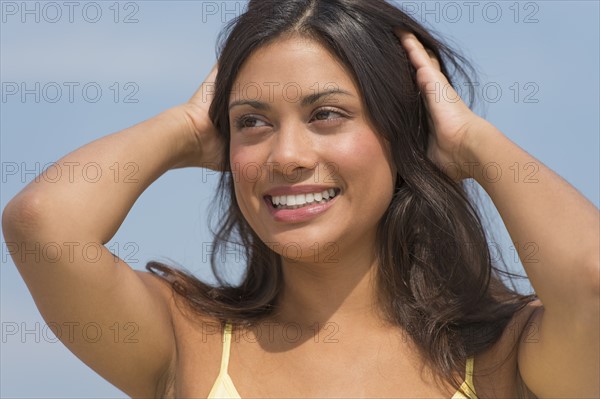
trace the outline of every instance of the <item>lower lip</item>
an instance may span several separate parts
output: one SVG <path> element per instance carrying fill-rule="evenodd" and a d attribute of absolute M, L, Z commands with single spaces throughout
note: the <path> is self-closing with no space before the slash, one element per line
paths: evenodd
<path fill-rule="evenodd" d="M 302 222 L 313 218 L 329 209 L 336 201 L 340 194 L 339 194 L 331 200 L 325 203 L 308 205 L 300 208 L 292 209 L 276 209 L 268 198 L 264 198 L 266 204 L 271 214 L 276 221 L 289 223 Z"/>

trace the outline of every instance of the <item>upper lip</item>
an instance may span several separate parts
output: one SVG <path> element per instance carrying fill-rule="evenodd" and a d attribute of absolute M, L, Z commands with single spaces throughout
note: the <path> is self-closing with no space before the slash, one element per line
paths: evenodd
<path fill-rule="evenodd" d="M 276 196 L 291 195 L 313 193 L 317 193 L 322 192 L 329 189 L 333 189 L 339 192 L 339 188 L 333 186 L 317 185 L 301 185 L 297 186 L 283 186 L 275 187 L 265 192 L 264 196 Z"/>

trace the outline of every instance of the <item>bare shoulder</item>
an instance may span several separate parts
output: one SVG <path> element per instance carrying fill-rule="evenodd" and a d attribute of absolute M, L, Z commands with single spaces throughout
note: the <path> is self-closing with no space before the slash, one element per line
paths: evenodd
<path fill-rule="evenodd" d="M 175 347 L 173 351 L 173 356 L 157 384 L 159 397 L 166 398 L 173 398 L 190 389 L 190 384 L 206 384 L 215 378 L 218 372 L 219 362 L 221 355 L 221 340 L 222 330 L 220 321 L 216 318 L 208 315 L 199 313 L 191 307 L 188 301 L 173 290 L 170 282 L 152 273 L 144 271 L 136 271 L 149 290 L 159 297 L 168 309 L 171 317 L 171 323 L 175 338 Z"/>
<path fill-rule="evenodd" d="M 145 285 L 148 290 L 156 295 L 160 298 L 164 300 L 164 305 L 170 305 L 173 300 L 174 293 L 172 289 L 171 284 L 167 281 L 154 274 L 147 271 L 135 270 L 135 272 L 141 280 Z"/>
<path fill-rule="evenodd" d="M 532 301 L 515 313 L 505 328 L 499 340 L 485 352 L 476 356 L 474 368 L 474 377 L 476 389 L 479 397 L 515 397 L 521 385 L 518 370 L 518 353 L 521 342 L 536 342 L 538 331 L 534 322 L 535 315 L 544 309 L 540 299 Z"/>
<path fill-rule="evenodd" d="M 544 309 L 543 305 L 540 299 L 537 299 L 530 302 L 514 315 L 509 325 L 514 331 L 518 332 L 518 341 L 527 340 L 527 342 L 531 342 L 536 339 L 538 332 L 537 325 L 534 321 Z"/>
<path fill-rule="evenodd" d="M 218 324 L 218 319 L 210 316 L 201 314 L 193 310 L 187 300 L 174 291 L 172 286 L 172 282 L 165 279 L 151 272 L 136 270 L 136 273 L 146 286 L 148 290 L 154 293 L 169 310 L 171 317 L 171 321 L 172 325 L 175 330 L 184 328 L 188 328 L 197 323 L 200 327 L 204 323 L 213 327 Z"/>
<path fill-rule="evenodd" d="M 165 279 L 151 272 L 136 270 L 135 272 L 144 283 L 149 291 L 156 295 L 168 309 L 171 317 L 171 324 L 176 334 L 181 338 L 192 332 L 199 332 L 204 331 L 213 335 L 218 331 L 210 332 L 209 331 L 220 329 L 220 323 L 218 319 L 207 314 L 203 314 L 192 308 L 188 300 L 177 293 L 172 286 L 172 282 Z"/>

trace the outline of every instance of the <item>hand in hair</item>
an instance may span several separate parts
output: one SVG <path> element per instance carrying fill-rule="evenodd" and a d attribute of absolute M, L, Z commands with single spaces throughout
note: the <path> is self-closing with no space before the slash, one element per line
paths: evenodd
<path fill-rule="evenodd" d="M 215 64 L 207 77 L 189 101 L 182 106 L 187 116 L 190 127 L 190 133 L 194 135 L 194 141 L 198 143 L 198 155 L 192 166 L 197 166 L 215 170 L 222 170 L 222 165 L 223 141 L 221 137 L 209 117 L 208 112 L 214 96 L 215 87 L 214 87 L 218 69 L 218 65 Z"/>
<path fill-rule="evenodd" d="M 396 33 L 411 62 L 415 68 L 417 80 L 421 93 L 425 95 L 426 104 L 432 126 L 433 135 L 429 137 L 427 156 L 444 170 L 456 170 L 456 168 L 446 168 L 450 164 L 461 166 L 461 176 L 450 176 L 456 180 L 472 177 L 468 175 L 466 162 L 467 158 L 464 153 L 468 140 L 471 144 L 478 134 L 491 126 L 491 124 L 477 115 L 466 105 L 441 71 L 440 64 L 432 52 L 424 47 L 414 34 L 396 28 Z"/>

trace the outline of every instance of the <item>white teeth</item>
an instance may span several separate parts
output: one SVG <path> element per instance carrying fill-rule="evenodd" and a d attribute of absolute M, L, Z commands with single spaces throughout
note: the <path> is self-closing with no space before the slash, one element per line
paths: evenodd
<path fill-rule="evenodd" d="M 336 196 L 336 191 L 332 188 L 324 190 L 321 192 L 302 194 L 292 195 L 272 196 L 271 199 L 273 205 L 280 208 L 285 206 L 286 208 L 293 209 L 299 208 L 306 205 L 314 202 L 321 203 L 325 202 L 332 198 Z"/>

